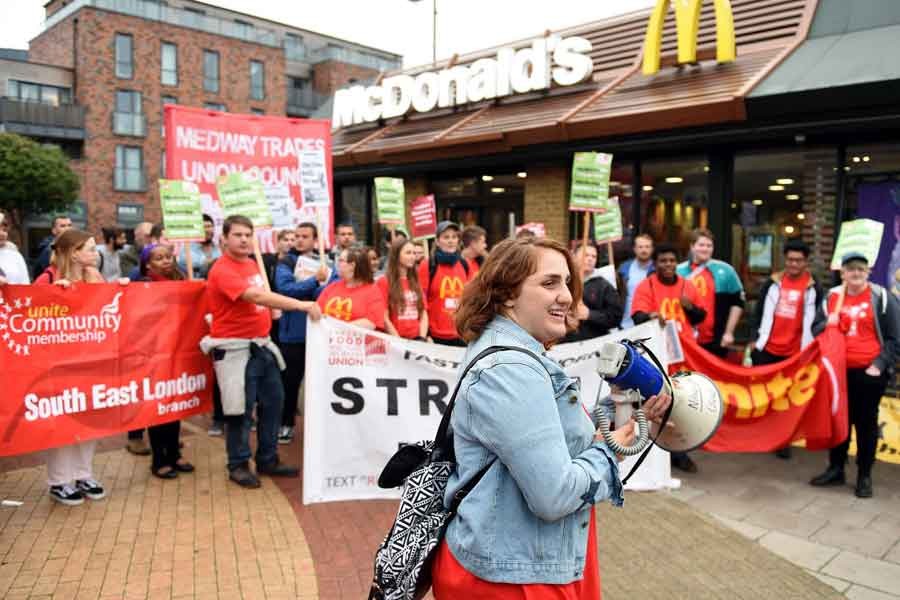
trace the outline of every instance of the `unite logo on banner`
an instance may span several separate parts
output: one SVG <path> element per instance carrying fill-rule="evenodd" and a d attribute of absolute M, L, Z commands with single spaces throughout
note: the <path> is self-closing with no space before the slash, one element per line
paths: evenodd
<path fill-rule="evenodd" d="M 32 297 L 16 298 L 11 305 L 0 295 L 0 339 L 5 349 L 17 355 L 27 356 L 31 355 L 31 347 L 66 344 L 92 342 L 100 344 L 119 331 L 122 319 L 119 309 L 119 301 L 123 292 L 118 292 L 110 303 L 102 306 L 96 314 L 76 314 L 69 305 L 55 302 L 41 305 L 32 304 Z"/>

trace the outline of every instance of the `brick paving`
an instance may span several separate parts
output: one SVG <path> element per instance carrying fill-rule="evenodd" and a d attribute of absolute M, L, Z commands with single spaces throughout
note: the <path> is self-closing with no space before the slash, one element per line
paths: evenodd
<path fill-rule="evenodd" d="M 123 450 L 124 435 L 103 442 L 95 460 L 96 474 L 110 488 L 109 498 L 77 507 L 62 507 L 46 497 L 45 468 L 38 454 L 0 460 L 0 497 L 25 501 L 20 508 L 0 508 L 0 598 L 123 598 L 302 599 L 345 600 L 365 598 L 371 574 L 372 553 L 392 521 L 396 505 L 389 501 L 343 502 L 302 506 L 300 481 L 263 479 L 262 490 L 242 490 L 225 478 L 223 439 L 205 436 L 205 419 L 197 418 L 184 426 L 185 454 L 198 468 L 194 474 L 181 476 L 175 481 L 163 481 L 149 476 L 149 458 L 132 456 Z M 628 493 L 624 511 L 605 506 L 598 508 L 601 573 L 605 600 L 647 599 L 842 598 L 825 574 L 804 569 L 755 542 L 749 532 L 692 508 L 690 494 Z M 301 464 L 301 438 L 280 449 L 283 460 Z M 857 588 L 848 598 L 867 598 L 862 588 Z M 859 568 L 850 561 L 842 568 Z"/>
<path fill-rule="evenodd" d="M 8 599 L 152 599 L 165 598 L 256 599 L 319 598 L 314 566 L 305 537 L 289 503 L 268 477 L 260 490 L 243 490 L 228 482 L 224 475 L 224 450 L 222 441 L 201 435 L 185 435 L 185 455 L 198 469 L 169 482 L 150 476 L 148 457 L 135 457 L 120 449 L 98 452 L 95 459 L 95 476 L 107 486 L 108 498 L 69 508 L 52 502 L 46 494 L 46 468 L 30 466 L 9 471 L 0 476 L 0 497 L 24 501 L 22 507 L 0 507 L 0 597 Z M 18 462 L 40 462 L 40 456 L 22 457 Z M 115 446 L 117 440 L 109 440 L 103 446 Z"/>

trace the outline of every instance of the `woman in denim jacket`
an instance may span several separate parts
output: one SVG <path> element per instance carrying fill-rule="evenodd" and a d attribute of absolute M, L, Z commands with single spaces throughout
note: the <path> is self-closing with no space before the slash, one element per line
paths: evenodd
<path fill-rule="evenodd" d="M 432 570 L 435 599 L 488 598 L 595 600 L 600 597 L 593 504 L 606 499 L 619 507 L 623 501 L 616 457 L 605 444 L 580 400 L 580 387 L 544 352 L 577 324 L 573 311 L 580 298 L 579 270 L 563 245 L 549 239 L 518 239 L 501 242 L 489 255 L 476 278 L 466 286 L 456 317 L 457 331 L 469 344 L 464 364 L 490 345 L 518 346 L 536 354 L 536 359 L 517 351 L 499 351 L 479 361 L 462 382 L 451 420 L 458 466 L 448 485 L 444 503 L 449 507 L 452 496 L 488 463 L 491 467 L 462 502 L 436 555 Z M 645 407 L 650 417 L 658 420 L 669 404 L 669 397 L 652 398 Z M 613 432 L 616 440 L 629 446 L 634 440 L 633 421 Z"/>

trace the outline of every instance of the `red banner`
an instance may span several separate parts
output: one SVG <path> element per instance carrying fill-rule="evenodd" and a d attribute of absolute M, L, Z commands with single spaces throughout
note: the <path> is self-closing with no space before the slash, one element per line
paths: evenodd
<path fill-rule="evenodd" d="M 57 286 L 5 286 L 0 289 L 0 371 L 3 385 L 0 397 L 0 456 L 20 454 L 73 443 L 179 419 L 212 410 L 212 368 L 210 360 L 200 352 L 198 343 L 207 330 L 202 311 L 205 282 L 158 282 L 119 284 L 75 284 L 66 290 Z"/>
<path fill-rule="evenodd" d="M 844 440 L 848 432 L 844 336 L 829 328 L 799 354 L 781 363 L 749 368 L 724 361 L 702 349 L 690 334 L 680 333 L 687 369 L 705 374 L 716 382 L 726 406 L 723 421 L 715 436 L 703 447 L 708 450 L 722 452 L 760 452 L 776 450 L 796 440 L 805 439 L 807 448 L 815 450 L 833 447 Z"/>
<path fill-rule="evenodd" d="M 433 194 L 416 197 L 410 205 L 411 229 L 411 235 L 413 239 L 429 238 L 435 236 L 437 224 L 435 199 Z"/>
<path fill-rule="evenodd" d="M 219 231 L 222 217 L 215 186 L 218 177 L 237 171 L 246 171 L 256 176 L 267 188 L 275 190 L 274 196 L 280 195 L 277 190 L 286 188 L 294 204 L 293 213 L 294 226 L 305 221 L 317 223 L 327 245 L 331 245 L 333 212 L 332 147 L 329 121 L 254 115 L 233 114 L 167 104 L 164 110 L 167 178 L 195 182 L 199 187 L 205 213 L 210 212 Z M 271 250 L 271 232 L 261 239 L 265 244 L 263 250 Z M 280 212 L 279 207 L 273 205 L 273 212 Z"/>

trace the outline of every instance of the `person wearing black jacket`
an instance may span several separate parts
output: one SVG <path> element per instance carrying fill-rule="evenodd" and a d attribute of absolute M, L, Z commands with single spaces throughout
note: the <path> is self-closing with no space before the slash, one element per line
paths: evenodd
<path fill-rule="evenodd" d="M 583 299 L 577 309 L 577 315 L 579 319 L 578 329 L 565 337 L 564 342 L 581 341 L 603 336 L 607 334 L 620 323 L 623 313 L 623 309 L 620 297 L 613 286 L 603 277 L 595 272 L 597 261 L 597 248 L 593 245 L 579 245 L 574 254 L 575 263 L 582 266 L 582 275 L 584 282 Z"/>

